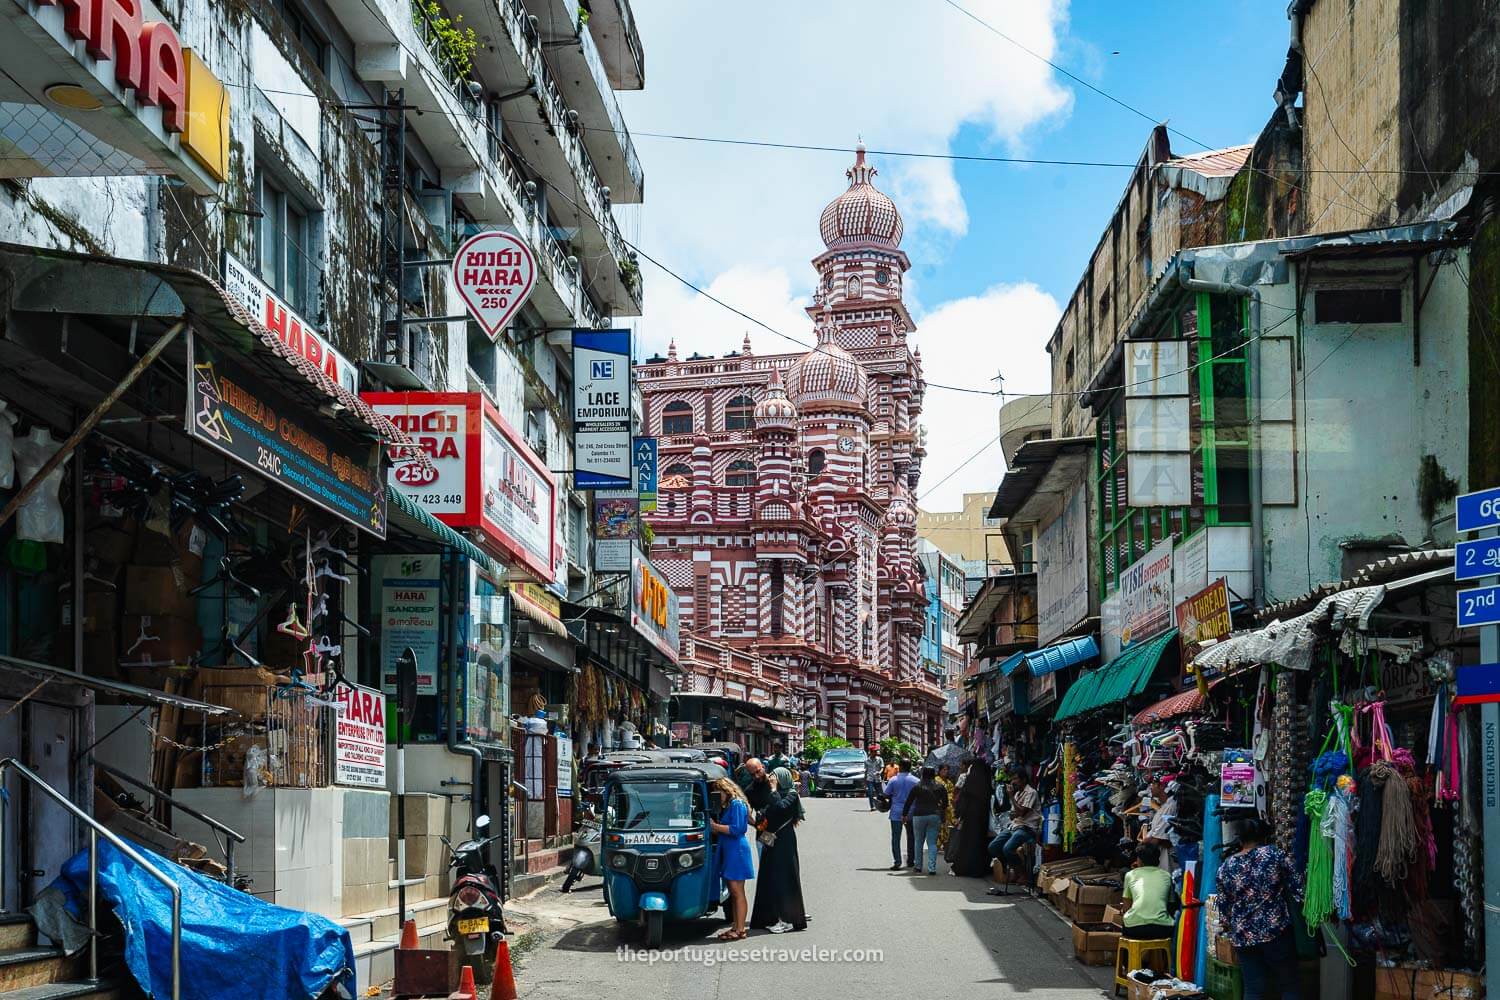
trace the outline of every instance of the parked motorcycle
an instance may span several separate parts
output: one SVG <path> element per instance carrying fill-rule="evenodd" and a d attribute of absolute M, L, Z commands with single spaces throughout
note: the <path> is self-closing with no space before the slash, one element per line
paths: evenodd
<path fill-rule="evenodd" d="M 599 858 L 601 851 L 601 822 L 591 806 L 585 806 L 584 816 L 577 836 L 575 849 L 570 860 L 560 892 L 569 893 L 576 882 L 586 875 L 603 875 L 599 865 Z"/>
<path fill-rule="evenodd" d="M 508 933 L 503 917 L 500 876 L 494 865 L 487 863 L 483 850 L 499 836 L 484 836 L 490 822 L 489 817 L 482 815 L 473 821 L 477 838 L 461 842 L 455 847 L 445 836 L 441 840 L 451 853 L 448 866 L 452 873 L 452 886 L 448 906 L 447 932 L 460 956 L 460 964 L 472 965 L 477 985 L 486 985 L 491 982 L 495 957 L 501 936 Z"/>

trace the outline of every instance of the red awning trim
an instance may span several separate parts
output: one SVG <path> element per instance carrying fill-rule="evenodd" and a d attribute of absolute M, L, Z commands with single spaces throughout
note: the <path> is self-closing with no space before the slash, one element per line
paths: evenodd
<path fill-rule="evenodd" d="M 1139 712 L 1134 718 L 1134 725 L 1147 725 L 1200 711 L 1207 706 L 1207 699 L 1195 688 L 1169 697 Z"/>

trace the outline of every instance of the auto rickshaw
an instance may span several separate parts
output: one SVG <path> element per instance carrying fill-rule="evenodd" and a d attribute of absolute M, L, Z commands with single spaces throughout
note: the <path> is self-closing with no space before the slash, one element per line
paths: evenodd
<path fill-rule="evenodd" d="M 601 811 L 603 807 L 602 790 L 606 778 L 610 773 L 623 767 L 635 764 L 667 763 L 668 759 L 658 751 L 635 750 L 631 751 L 609 751 L 584 759 L 580 766 L 580 782 L 583 800 Z"/>
<path fill-rule="evenodd" d="M 726 761 L 731 775 L 743 763 L 746 758 L 743 746 L 737 743 L 729 742 L 708 742 L 692 744 L 692 748 L 704 750 L 711 757 L 721 757 Z"/>
<path fill-rule="evenodd" d="M 715 764 L 701 762 L 672 765 L 631 765 L 610 773 L 605 781 L 602 831 L 604 899 L 621 930 L 640 928 L 647 948 L 660 947 L 665 922 L 695 920 L 723 907 L 727 894 L 719 872 L 717 839 L 708 825 L 715 811 L 709 783 L 727 773 Z"/>

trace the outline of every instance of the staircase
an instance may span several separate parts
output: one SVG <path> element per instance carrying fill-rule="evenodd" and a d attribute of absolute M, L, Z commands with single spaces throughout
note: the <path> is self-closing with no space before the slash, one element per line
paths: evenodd
<path fill-rule="evenodd" d="M 37 929 L 28 914 L 0 914 L 0 1000 L 122 1000 L 137 994 L 132 986 L 129 993 L 121 982 L 107 980 L 88 982 L 87 951 L 69 958 L 58 948 L 38 944 Z"/>
<path fill-rule="evenodd" d="M 387 905 L 379 909 L 342 917 L 337 922 L 350 933 L 356 959 L 357 981 L 362 989 L 385 984 L 394 978 L 394 953 L 399 943 L 402 922 L 398 915 L 398 884 L 396 880 L 395 861 L 388 865 Z M 449 945 L 447 939 L 448 894 L 440 889 L 441 880 L 413 880 L 406 886 L 406 904 L 409 915 L 416 921 L 419 949 L 446 949 Z M 429 889 L 435 883 L 440 884 L 436 895 L 429 895 Z M 0 1000 L 8 1000 L 1 992 Z"/>

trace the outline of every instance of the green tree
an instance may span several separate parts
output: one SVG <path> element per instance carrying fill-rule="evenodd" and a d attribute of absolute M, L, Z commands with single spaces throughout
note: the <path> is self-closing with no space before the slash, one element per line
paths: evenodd
<path fill-rule="evenodd" d="M 811 727 L 807 731 L 804 743 L 803 759 L 808 763 L 819 760 L 825 752 L 832 749 L 845 748 L 853 746 L 848 740 L 837 737 L 824 735 L 817 727 Z"/>
<path fill-rule="evenodd" d="M 888 737 L 879 742 L 881 756 L 887 762 L 898 762 L 904 760 L 909 762 L 914 766 L 920 763 L 922 759 L 921 754 L 914 745 L 894 737 Z"/>

